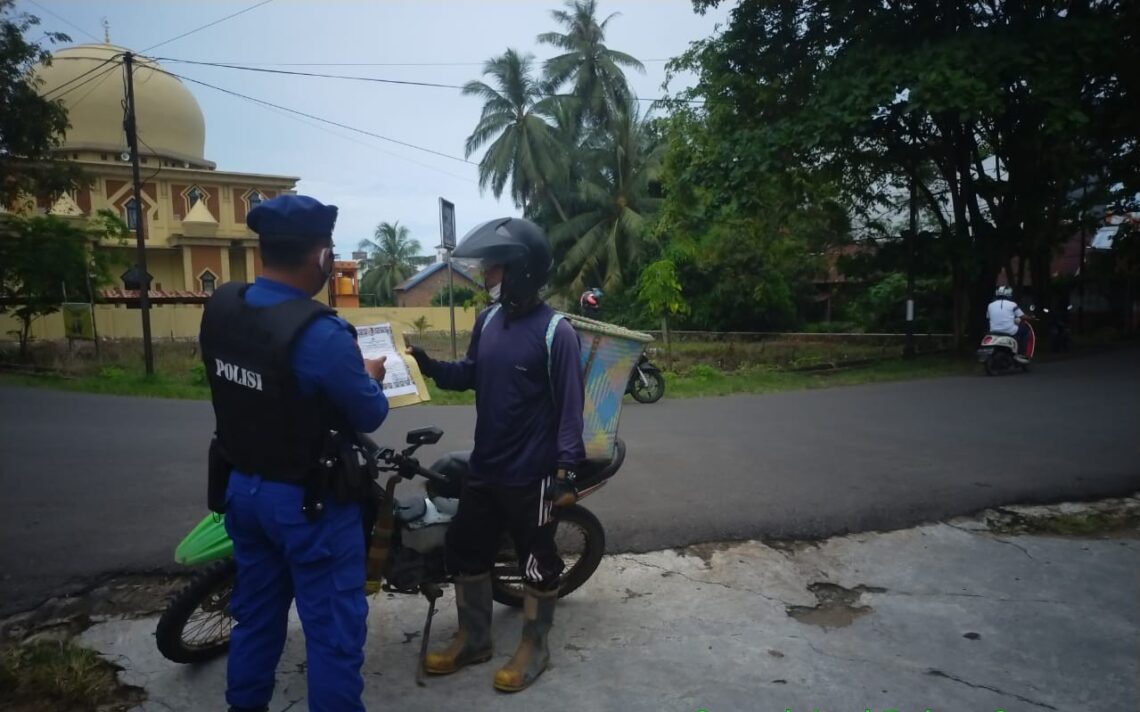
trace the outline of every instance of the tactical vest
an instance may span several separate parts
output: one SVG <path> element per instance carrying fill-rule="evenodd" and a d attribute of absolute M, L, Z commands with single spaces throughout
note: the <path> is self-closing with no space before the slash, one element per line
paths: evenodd
<path fill-rule="evenodd" d="M 335 310 L 309 299 L 293 299 L 268 307 L 250 306 L 243 297 L 250 284 L 231 282 L 220 286 L 205 306 L 200 335 L 200 342 L 216 418 L 216 437 L 226 460 L 238 471 L 258 474 L 268 479 L 303 484 L 316 468 L 330 430 L 343 430 L 342 419 L 323 396 L 305 396 L 299 389 L 293 368 L 293 350 L 297 337 L 316 319 Z"/>

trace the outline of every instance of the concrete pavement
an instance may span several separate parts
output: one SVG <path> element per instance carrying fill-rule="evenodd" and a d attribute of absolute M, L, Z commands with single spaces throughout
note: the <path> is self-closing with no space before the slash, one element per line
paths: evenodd
<path fill-rule="evenodd" d="M 1135 649 L 1140 630 L 1140 531 L 1121 532 L 1112 538 L 1083 539 L 995 534 L 977 520 L 958 520 L 883 534 L 862 534 L 773 548 L 757 541 L 608 557 L 596 577 L 561 604 L 551 638 L 554 665 L 530 690 L 509 697 L 492 691 L 490 677 L 512 652 L 520 624 L 519 612 L 496 605 L 496 661 L 415 687 L 413 677 L 425 604 L 410 597 L 372 599 L 365 667 L 367 709 L 495 710 L 760 711 L 913 710 L 991 712 L 998 710 L 1133 710 L 1140 708 L 1140 668 Z M 217 710 L 223 706 L 224 659 L 193 668 L 168 663 L 154 650 L 154 619 L 109 621 L 88 630 L 81 640 L 124 669 L 120 679 L 148 691 L 144 712 Z M 272 711 L 306 709 L 303 638 L 294 617 Z M 439 644 L 454 630 L 454 609 L 448 592 L 432 638 Z M 1126 504 L 1140 514 L 1140 499 Z"/>

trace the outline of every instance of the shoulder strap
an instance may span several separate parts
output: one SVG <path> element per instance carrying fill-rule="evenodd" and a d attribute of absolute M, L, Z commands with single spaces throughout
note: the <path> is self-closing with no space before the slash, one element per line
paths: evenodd
<path fill-rule="evenodd" d="M 548 369 L 548 378 L 551 383 L 553 393 L 552 362 L 552 350 L 553 342 L 558 324 L 566 317 L 556 312 L 551 318 L 546 329 L 545 340 L 547 353 Z"/>
<path fill-rule="evenodd" d="M 545 341 L 547 354 L 548 380 L 551 391 L 552 399 L 557 405 L 557 397 L 554 387 L 552 369 L 553 365 L 552 360 L 552 350 L 553 342 L 558 324 L 565 318 L 562 314 L 555 312 L 552 316 L 548 324 L 545 335 Z"/>

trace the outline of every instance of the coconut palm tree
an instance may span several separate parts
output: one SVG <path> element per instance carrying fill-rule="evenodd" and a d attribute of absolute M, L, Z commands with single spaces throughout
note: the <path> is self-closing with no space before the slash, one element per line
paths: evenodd
<path fill-rule="evenodd" d="M 566 31 L 541 33 L 537 38 L 540 43 L 551 45 L 565 52 L 546 61 L 544 65 L 544 75 L 552 90 L 570 81 L 572 95 L 579 99 L 578 118 L 600 126 L 606 126 L 618 111 L 624 110 L 629 104 L 632 97 L 622 66 L 644 72 L 644 64 L 630 55 L 607 47 L 604 43 L 607 24 L 621 13 L 612 13 L 599 23 L 597 19 L 597 0 L 566 0 L 564 10 L 554 10 L 550 14 Z"/>
<path fill-rule="evenodd" d="M 466 83 L 462 94 L 480 97 L 484 102 L 481 118 L 471 135 L 466 139 L 465 156 L 470 156 L 489 143 L 479 163 L 479 183 L 482 190 L 489 186 L 494 196 L 499 199 L 509 182 L 511 196 L 517 206 L 526 212 L 537 195 L 566 169 L 567 158 L 546 118 L 553 110 L 555 100 L 532 75 L 533 56 L 508 49 L 503 55 L 487 60 L 482 74 L 493 79 L 492 84 L 477 80 Z"/>
<path fill-rule="evenodd" d="M 651 194 L 651 183 L 659 176 L 663 146 L 655 140 L 632 101 L 613 117 L 612 128 L 600 147 L 584 149 L 587 153 L 577 191 L 574 216 L 550 229 L 550 236 L 559 262 L 553 282 L 572 294 L 600 284 L 606 291 L 617 291 L 635 277 L 634 273 L 649 238 L 649 221 L 660 207 L 661 199 Z"/>
<path fill-rule="evenodd" d="M 394 288 L 415 273 L 418 267 L 430 263 L 433 258 L 420 256 L 421 245 L 417 240 L 411 239 L 407 226 L 400 226 L 398 221 L 394 223 L 382 222 L 375 228 L 374 238 L 362 240 L 358 249 L 370 253 L 364 262 L 365 271 L 361 281 L 360 290 L 362 298 L 376 306 L 394 304 Z"/>

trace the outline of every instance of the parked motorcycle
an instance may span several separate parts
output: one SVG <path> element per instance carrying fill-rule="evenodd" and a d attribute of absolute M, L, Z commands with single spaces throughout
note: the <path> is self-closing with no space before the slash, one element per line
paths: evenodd
<path fill-rule="evenodd" d="M 988 334 L 983 337 L 981 344 L 976 354 L 978 362 L 982 363 L 986 374 L 990 376 L 1003 374 L 1019 368 L 1024 372 L 1028 372 L 1034 353 L 1036 338 L 1032 325 L 1028 319 L 1024 319 L 1023 323 L 1028 327 L 1029 333 L 1026 343 L 1025 353 L 1019 353 L 1018 343 L 1015 336 L 1004 334 Z"/>
<path fill-rule="evenodd" d="M 661 370 L 649 361 L 649 350 L 645 350 L 641 355 L 630 376 L 626 391 L 638 402 L 646 404 L 653 403 L 661 399 L 665 390 L 665 382 Z"/>
<path fill-rule="evenodd" d="M 426 653 L 435 603 L 450 578 L 444 569 L 444 536 L 456 512 L 463 481 L 469 474 L 469 452 L 454 452 L 436 462 L 430 470 L 421 466 L 413 454 L 420 447 L 437 443 L 444 432 L 435 427 L 413 430 L 407 434 L 407 447 L 400 451 L 381 448 L 365 435 L 360 435 L 352 451 L 375 482 L 381 473 L 392 473 L 385 487 L 374 486 L 377 516 L 369 552 L 369 572 L 382 571 L 382 580 L 368 581 L 368 590 L 423 595 L 429 602 L 416 681 L 422 682 L 422 659 Z M 223 655 L 228 648 L 233 621 L 229 606 L 236 573 L 232 543 L 226 535 L 221 517 L 210 513 L 179 545 L 175 557 L 179 563 L 190 565 L 212 563 L 172 597 L 156 628 L 157 647 L 166 658 L 176 663 L 200 663 Z M 556 523 L 556 542 L 566 565 L 558 595 L 567 596 L 587 581 L 595 572 L 605 551 L 605 532 L 597 517 L 579 504 L 552 510 Z M 524 577 L 518 566 L 516 550 L 505 534 L 492 574 L 493 599 L 514 608 L 522 606 Z M 625 444 L 618 438 L 612 460 L 589 462 L 576 473 L 580 499 L 593 493 L 618 471 L 624 461 Z M 424 493 L 396 498 L 396 483 L 418 476 L 427 480 Z"/>

